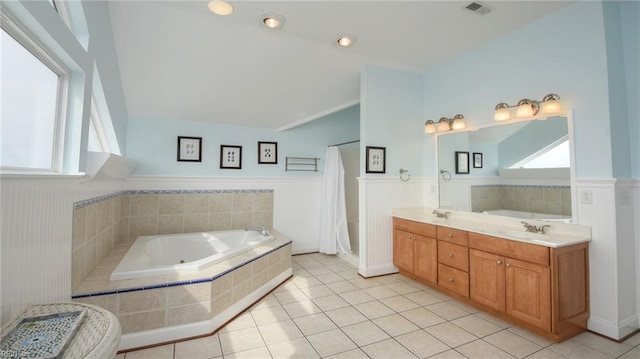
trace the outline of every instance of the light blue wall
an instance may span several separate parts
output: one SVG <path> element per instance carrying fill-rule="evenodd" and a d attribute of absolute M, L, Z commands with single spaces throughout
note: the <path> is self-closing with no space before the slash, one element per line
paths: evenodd
<path fill-rule="evenodd" d="M 128 124 L 127 157 L 138 161 L 133 174 L 141 175 L 226 177 L 267 177 L 296 176 L 319 176 L 323 175 L 325 152 L 328 145 L 359 139 L 359 104 L 284 132 L 267 129 L 189 121 L 174 119 L 151 119 L 131 118 Z M 202 162 L 177 162 L 177 136 L 202 137 Z M 242 145 L 242 169 L 219 169 L 220 145 Z M 285 156 L 294 157 L 320 157 L 318 172 L 285 171 Z M 257 145 L 259 141 L 278 143 L 278 165 L 257 164 Z"/>
<path fill-rule="evenodd" d="M 469 174 L 456 174 L 455 159 L 455 152 L 457 151 L 470 152 L 469 143 L 469 132 L 458 132 L 454 133 L 451 133 L 438 136 L 438 145 L 439 151 L 438 166 L 438 170 L 447 170 L 454 178 L 460 176 L 463 178 L 469 177 Z M 471 154 L 469 154 L 469 166 L 471 170 Z"/>
<path fill-rule="evenodd" d="M 539 151 L 567 135 L 568 131 L 567 120 L 563 117 L 551 118 L 545 121 L 532 121 L 498 144 L 499 168 L 509 168 L 513 165 L 534 153 Z"/>
<path fill-rule="evenodd" d="M 610 136 L 607 67 L 602 5 L 598 2 L 579 2 L 547 16 L 537 21 L 451 59 L 426 71 L 423 76 L 425 113 L 434 118 L 461 112 L 466 118 L 468 127 L 481 126 L 493 123 L 494 106 L 500 102 L 514 104 L 521 98 L 533 98 L 539 100 L 547 93 L 556 93 L 560 95 L 564 106 L 573 109 L 576 153 L 576 169 L 578 177 L 610 177 L 612 173 Z M 427 155 L 425 175 L 435 176 L 435 167 L 429 164 L 436 159 Z"/>
<path fill-rule="evenodd" d="M 420 122 L 423 118 L 422 111 L 422 82 L 420 73 L 403 70 L 368 65 L 362 70 L 361 85 L 361 150 L 364 155 L 366 146 L 386 147 L 386 174 L 366 174 L 364 159 L 361 165 L 361 176 L 396 176 L 400 168 L 408 169 L 412 175 L 420 175 L 423 171 L 423 153 L 422 142 L 424 134 Z"/>
<path fill-rule="evenodd" d="M 473 156 L 472 158 L 474 152 L 482 153 L 483 157 L 482 168 L 474 168 L 471 165 L 471 176 L 476 177 L 499 176 L 499 161 L 498 148 L 497 144 L 485 143 L 478 143 L 476 144 L 470 144 L 470 157 L 473 164 Z"/>
<path fill-rule="evenodd" d="M 636 1 L 616 2 L 620 9 L 622 28 L 622 34 L 624 50 L 624 62 L 626 83 L 627 101 L 627 112 L 629 120 L 630 151 L 631 155 L 631 169 L 632 177 L 636 178 L 640 178 L 640 106 L 638 105 L 640 102 L 640 2 Z"/>

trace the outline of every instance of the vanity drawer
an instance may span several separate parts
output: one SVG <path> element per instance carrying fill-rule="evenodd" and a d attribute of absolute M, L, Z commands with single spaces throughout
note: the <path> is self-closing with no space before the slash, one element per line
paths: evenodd
<path fill-rule="evenodd" d="M 442 264 L 438 264 L 438 284 L 441 286 L 466 297 L 469 297 L 469 274 L 465 272 Z"/>
<path fill-rule="evenodd" d="M 435 225 L 418 222 L 394 217 L 393 220 L 393 225 L 395 229 L 400 229 L 405 231 L 422 235 L 428 237 L 435 238 L 436 234 L 436 227 Z"/>
<path fill-rule="evenodd" d="M 459 230 L 447 227 L 437 226 L 437 239 L 465 246 L 469 245 L 468 244 L 468 231 Z"/>
<path fill-rule="evenodd" d="M 467 247 L 447 242 L 440 241 L 438 244 L 438 262 L 439 262 L 466 272 L 468 272 L 468 260 L 469 260 Z"/>
<path fill-rule="evenodd" d="M 544 246 L 531 244 L 505 239 L 485 235 L 471 232 L 469 236 L 469 247 L 496 254 L 533 263 L 539 264 L 547 266 L 550 265 L 550 252 L 548 247 Z"/>

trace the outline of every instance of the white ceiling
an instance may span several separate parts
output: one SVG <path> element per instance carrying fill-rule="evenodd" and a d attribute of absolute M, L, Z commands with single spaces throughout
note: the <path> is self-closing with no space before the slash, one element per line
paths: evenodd
<path fill-rule="evenodd" d="M 208 10 L 206 1 L 136 1 L 109 1 L 109 9 L 128 113 L 133 117 L 182 119 L 278 129 L 287 128 L 357 103 L 360 96 L 360 72 L 364 65 L 371 64 L 421 71 L 490 39 L 513 30 L 567 5 L 570 1 L 485 1 L 494 11 L 487 15 L 478 15 L 464 8 L 470 1 L 232 1 L 234 13 L 226 17 L 215 15 Z M 287 17 L 281 30 L 269 30 L 261 24 L 261 16 L 268 11 Z M 339 33 L 350 33 L 359 37 L 351 48 L 339 48 L 334 41 Z"/>

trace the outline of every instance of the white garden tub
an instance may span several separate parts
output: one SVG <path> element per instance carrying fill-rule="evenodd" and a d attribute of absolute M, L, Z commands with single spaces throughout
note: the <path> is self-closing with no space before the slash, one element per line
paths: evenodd
<path fill-rule="evenodd" d="M 138 237 L 110 276 L 110 281 L 154 276 L 166 274 L 191 273 L 199 271 L 222 261 L 230 257 L 261 245 L 275 238 L 270 234 L 264 235 L 257 231 L 234 230 L 230 231 L 144 236 Z"/>

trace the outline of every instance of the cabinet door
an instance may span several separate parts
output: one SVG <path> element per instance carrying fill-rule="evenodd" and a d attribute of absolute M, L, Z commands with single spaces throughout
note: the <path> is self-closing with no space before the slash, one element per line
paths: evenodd
<path fill-rule="evenodd" d="M 476 250 L 470 249 L 469 254 L 470 266 L 469 270 L 470 280 L 470 298 L 477 302 L 501 312 L 505 312 L 505 261 L 504 257 Z"/>
<path fill-rule="evenodd" d="M 395 266 L 402 270 L 413 273 L 414 269 L 414 234 L 400 230 L 394 230 L 393 245 L 393 261 Z"/>
<path fill-rule="evenodd" d="M 414 263 L 415 264 L 414 273 L 419 278 L 435 283 L 437 282 L 437 239 L 418 235 L 415 235 L 416 239 L 414 248 L 415 252 Z"/>
<path fill-rule="evenodd" d="M 513 317 L 548 331 L 551 331 L 551 298 L 550 271 L 549 267 L 528 263 L 513 259 L 506 258 L 506 313 Z"/>

